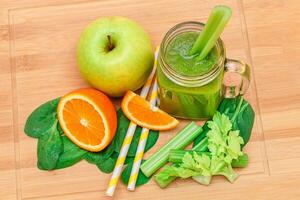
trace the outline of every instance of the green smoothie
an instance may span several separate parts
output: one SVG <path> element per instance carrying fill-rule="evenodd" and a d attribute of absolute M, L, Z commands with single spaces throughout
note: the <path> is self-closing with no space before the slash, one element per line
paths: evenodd
<path fill-rule="evenodd" d="M 216 110 L 221 100 L 223 92 L 222 81 L 223 83 L 223 73 L 224 69 L 222 68 L 217 76 L 209 82 L 200 86 L 183 86 L 174 82 L 167 77 L 162 70 L 160 65 L 158 65 L 157 74 L 158 82 L 159 86 L 160 108 L 165 111 L 177 117 L 192 119 L 206 119 L 212 117 Z M 205 74 L 211 70 L 218 61 L 220 56 L 220 51 L 217 47 L 213 47 L 212 49 L 205 58 L 201 60 L 197 59 L 197 55 L 189 56 L 189 52 L 193 45 L 197 39 L 199 32 L 193 31 L 185 32 L 179 34 L 172 39 L 166 47 L 164 59 L 168 66 L 174 70 L 178 75 L 189 76 L 200 76 Z"/>
<path fill-rule="evenodd" d="M 191 76 L 195 76 L 202 75 L 208 72 L 213 66 L 217 61 L 219 57 L 219 54 L 216 48 L 213 48 L 207 56 L 202 60 L 197 60 L 197 54 L 189 56 L 189 52 L 193 45 L 197 39 L 199 34 L 198 32 L 184 32 L 174 38 L 168 46 L 166 50 L 166 61 L 170 66 L 172 68 L 179 74 Z"/>

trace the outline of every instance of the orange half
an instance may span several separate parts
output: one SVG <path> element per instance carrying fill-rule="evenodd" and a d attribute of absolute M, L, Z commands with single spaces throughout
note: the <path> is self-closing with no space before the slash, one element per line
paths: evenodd
<path fill-rule="evenodd" d="M 168 130 L 176 127 L 179 123 L 179 121 L 165 112 L 161 110 L 157 107 L 151 106 L 150 103 L 140 96 L 131 91 L 127 91 L 123 99 L 121 104 L 122 110 L 127 117 L 129 119 L 138 125 L 152 130 Z"/>
<path fill-rule="evenodd" d="M 59 122 L 63 130 L 67 137 L 80 147 L 89 151 L 95 152 L 100 151 L 106 147 L 112 140 L 115 134 L 116 129 L 117 125 L 117 118 L 115 109 L 112 103 L 108 97 L 100 91 L 90 88 L 85 88 L 76 90 L 62 97 L 59 102 L 57 110 Z"/>

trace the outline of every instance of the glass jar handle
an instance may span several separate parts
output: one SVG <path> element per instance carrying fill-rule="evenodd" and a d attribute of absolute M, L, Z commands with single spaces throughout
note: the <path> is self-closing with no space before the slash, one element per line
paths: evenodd
<path fill-rule="evenodd" d="M 225 95 L 223 95 L 227 98 L 233 98 L 239 95 L 244 95 L 248 88 L 250 83 L 250 74 L 251 76 L 250 66 L 246 63 L 242 61 L 231 59 L 226 59 L 225 64 L 224 84 L 225 86 Z M 241 78 L 238 84 L 233 84 L 233 80 L 229 79 L 230 84 L 226 83 L 229 76 L 229 74 L 238 74 Z"/>

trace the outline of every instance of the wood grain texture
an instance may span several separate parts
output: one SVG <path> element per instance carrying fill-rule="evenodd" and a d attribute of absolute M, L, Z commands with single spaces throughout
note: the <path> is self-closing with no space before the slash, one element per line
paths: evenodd
<path fill-rule="evenodd" d="M 300 148 L 299 142 L 300 140 L 300 125 L 299 121 L 300 111 L 300 84 L 299 80 L 300 74 L 299 60 L 300 50 L 300 6 L 299 1 L 287 0 L 289 1 L 263 1 L 259 3 L 255 1 L 245 1 L 244 7 L 251 49 L 252 57 L 257 84 L 258 97 L 261 110 L 264 132 L 271 174 L 290 174 L 300 172 L 299 164 Z M 273 13 L 276 13 L 276 17 L 274 17 Z"/>
<path fill-rule="evenodd" d="M 298 0 L 278 1 L 265 0 L 261 1 L 248 0 L 226 1 L 203 1 L 189 0 L 184 2 L 179 0 L 169 1 L 164 0 L 144 1 L 135 0 L 103 1 L 68 1 L 48 0 L 44 1 L 26 0 L 22 1 L 8 0 L 0 5 L 0 79 L 1 83 L 0 94 L 0 131 L 1 135 L 0 146 L 0 199 L 37 199 L 41 200 L 76 199 L 106 199 L 104 193 L 110 176 L 102 173 L 95 167 L 84 162 L 67 169 L 49 172 L 41 171 L 36 168 L 36 140 L 28 137 L 22 132 L 26 118 L 33 109 L 45 101 L 63 94 L 73 89 L 87 85 L 81 78 L 76 68 L 75 48 L 80 33 L 87 24 L 96 18 L 107 15 L 122 15 L 132 18 L 142 25 L 150 34 L 154 44 L 158 44 L 168 29 L 177 23 L 188 20 L 205 21 L 210 10 L 214 5 L 222 3 L 230 6 L 233 10 L 233 17 L 222 37 L 226 43 L 228 57 L 242 59 L 253 65 L 253 80 L 246 97 L 254 107 L 257 115 L 252 138 L 246 149 L 250 157 L 250 164 L 248 168 L 238 171 L 241 175 L 235 184 L 230 184 L 221 177 L 216 177 L 210 187 L 201 186 L 190 180 L 178 180 L 165 190 L 160 189 L 153 180 L 133 193 L 126 190 L 126 186 L 119 184 L 114 199 L 204 199 L 298 199 L 300 192 L 297 187 L 300 183 L 300 122 L 300 85 L 298 81 L 300 74 L 299 62 L 300 44 L 299 24 L 300 4 Z M 176 130 L 161 134 L 158 143 L 146 156 L 150 155 L 166 142 L 187 122 L 183 120 Z M 117 106 L 120 100 L 114 100 Z"/>

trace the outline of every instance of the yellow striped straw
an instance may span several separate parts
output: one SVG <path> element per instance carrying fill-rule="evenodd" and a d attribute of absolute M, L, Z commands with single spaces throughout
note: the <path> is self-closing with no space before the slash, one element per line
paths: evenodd
<path fill-rule="evenodd" d="M 148 138 L 149 130 L 150 129 L 144 128 L 143 127 L 141 134 L 139 141 L 139 142 L 134 160 L 134 161 L 130 176 L 127 189 L 131 191 L 134 191 L 136 184 L 141 163 L 143 157 L 146 144 Z M 156 104 L 157 100 L 157 90 L 158 88 L 156 79 L 155 78 L 151 93 L 150 100 L 150 106 L 154 108 Z"/>
<path fill-rule="evenodd" d="M 130 123 L 128 129 L 119 154 L 116 164 L 107 189 L 106 194 L 108 196 L 113 196 L 116 187 L 120 176 L 122 171 L 123 166 L 131 143 L 135 130 L 137 125 L 135 123 L 131 122 Z M 154 77 L 156 70 L 156 66 L 155 63 L 152 71 L 141 91 L 140 96 L 144 98 L 146 98 L 151 86 L 152 81 Z M 155 60 L 156 60 L 158 52 L 156 49 L 155 56 Z"/>

